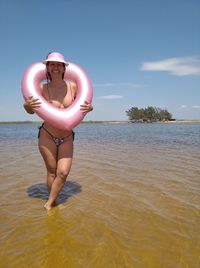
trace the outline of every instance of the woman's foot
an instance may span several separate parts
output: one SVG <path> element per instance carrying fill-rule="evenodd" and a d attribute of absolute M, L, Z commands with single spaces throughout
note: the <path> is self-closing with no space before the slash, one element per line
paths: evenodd
<path fill-rule="evenodd" d="M 44 206 L 44 208 L 48 211 L 50 211 L 53 207 L 53 206 L 48 204 L 48 201 Z"/>

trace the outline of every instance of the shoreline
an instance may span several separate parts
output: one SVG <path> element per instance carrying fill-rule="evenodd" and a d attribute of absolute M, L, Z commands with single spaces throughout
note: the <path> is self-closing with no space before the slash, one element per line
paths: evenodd
<path fill-rule="evenodd" d="M 173 121 L 169 121 L 159 122 L 162 123 L 200 123 L 200 120 L 177 120 Z"/>
<path fill-rule="evenodd" d="M 136 123 L 131 123 L 130 121 L 126 121 L 108 120 L 109 121 L 103 120 L 96 120 L 98 121 L 88 120 L 90 121 L 85 121 L 81 122 L 81 124 L 94 123 L 99 123 L 116 124 L 127 124 L 125 123 L 138 124 Z M 44 121 L 1 121 L 0 124 L 40 124 Z M 171 121 L 155 122 L 152 123 L 162 123 L 167 124 L 174 123 L 200 123 L 200 119 L 198 120 L 177 120 Z M 140 124 L 142 123 L 138 122 Z"/>

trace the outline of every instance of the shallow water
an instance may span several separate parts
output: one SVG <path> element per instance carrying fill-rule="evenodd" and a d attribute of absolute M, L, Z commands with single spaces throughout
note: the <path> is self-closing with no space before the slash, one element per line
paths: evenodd
<path fill-rule="evenodd" d="M 186 268 L 200 268 L 200 262 L 200 164 L 200 124 L 187 123 L 189 124 L 83 124 L 76 128 L 74 159 L 72 169 L 66 184 L 59 197 L 62 207 L 56 208 L 48 215 L 43 207 L 48 194 L 45 182 L 45 168 L 37 147 L 37 125 L 0 125 L 0 193 L 1 197 L 0 216 L 0 267 L 25 267 L 58 268 L 62 267 L 77 268 L 119 268 L 129 267 L 138 268 Z"/>

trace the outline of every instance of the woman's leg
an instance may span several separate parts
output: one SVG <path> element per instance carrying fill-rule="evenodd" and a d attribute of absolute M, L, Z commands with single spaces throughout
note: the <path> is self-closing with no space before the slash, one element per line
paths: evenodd
<path fill-rule="evenodd" d="M 50 210 L 58 195 L 65 183 L 68 175 L 70 171 L 72 163 L 73 151 L 73 139 L 71 135 L 70 137 L 65 140 L 62 144 L 58 146 L 58 153 L 57 164 L 56 177 L 52 185 L 50 195 L 48 200 L 46 204 L 45 203 L 45 208 L 48 210 Z"/>
<path fill-rule="evenodd" d="M 39 150 L 44 160 L 47 170 L 47 185 L 49 193 L 50 193 L 52 185 L 54 181 L 56 176 L 57 162 L 57 147 L 52 139 L 49 135 L 50 134 L 46 133 L 44 129 L 41 129 L 40 132 L 39 140 L 38 142 Z"/>

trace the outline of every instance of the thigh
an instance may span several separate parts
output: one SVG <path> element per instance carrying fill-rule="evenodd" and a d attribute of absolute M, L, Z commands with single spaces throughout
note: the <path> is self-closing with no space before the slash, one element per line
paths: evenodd
<path fill-rule="evenodd" d="M 69 138 L 63 143 L 59 146 L 58 150 L 57 173 L 57 174 L 59 173 L 63 175 L 63 176 L 67 176 L 71 168 L 73 155 L 73 138 L 72 136 Z"/>
<path fill-rule="evenodd" d="M 39 150 L 44 160 L 48 172 L 52 173 L 56 173 L 57 161 L 57 147 L 52 139 L 48 133 L 46 133 L 44 129 L 41 129 L 39 138 L 38 143 Z"/>

